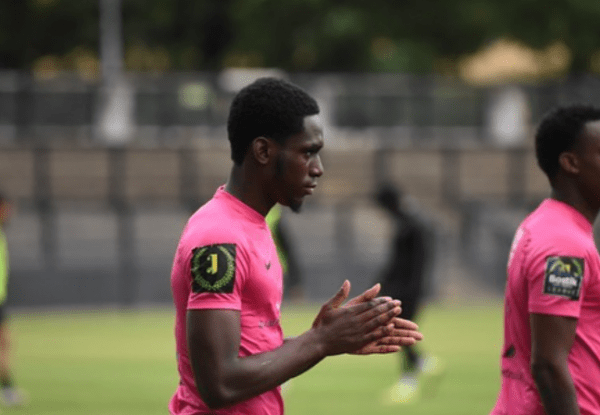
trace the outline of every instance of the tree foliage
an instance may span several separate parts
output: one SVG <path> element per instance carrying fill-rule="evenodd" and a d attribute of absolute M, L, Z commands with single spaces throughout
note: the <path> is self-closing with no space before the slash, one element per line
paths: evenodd
<path fill-rule="evenodd" d="M 92 50 L 97 50 L 98 36 L 98 8 L 96 2 L 71 0 L 22 0 L 0 2 L 0 67 L 11 68 L 29 68 L 38 57 L 51 54 L 64 56 L 67 60 L 70 53 L 78 48 L 88 48 Z"/>
<path fill-rule="evenodd" d="M 425 72 L 434 70 L 440 61 L 453 62 L 459 56 L 476 51 L 488 42 L 501 37 L 518 40 L 530 46 L 539 48 L 561 41 L 571 50 L 573 71 L 586 71 L 600 46 L 595 24 L 600 16 L 600 2 L 593 0 L 548 0 L 543 3 L 533 0 L 434 0 L 427 2 L 420 0 L 390 1 L 386 0 L 209 0 L 122 0 L 125 61 L 128 69 L 216 70 L 229 66 L 269 66 L 294 71 L 402 71 Z M 99 39 L 99 0 L 21 0 L 0 2 L 0 68 L 31 68 L 38 59 L 50 55 L 59 57 L 67 68 L 74 51 L 89 51 L 97 55 Z"/>

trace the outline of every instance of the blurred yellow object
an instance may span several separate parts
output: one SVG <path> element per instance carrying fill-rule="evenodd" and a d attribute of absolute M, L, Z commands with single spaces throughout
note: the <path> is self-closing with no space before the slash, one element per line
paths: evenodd
<path fill-rule="evenodd" d="M 498 85 L 518 81 L 539 79 L 563 73 L 568 70 L 571 60 L 571 53 L 568 47 L 562 42 L 556 42 L 541 50 L 534 49 L 522 43 L 506 39 L 499 39 L 485 48 L 471 55 L 463 57 L 458 64 L 459 72 L 462 79 L 469 83 L 479 85 Z"/>
<path fill-rule="evenodd" d="M 431 397 L 435 395 L 442 377 L 445 371 L 445 367 L 439 358 L 428 354 L 419 364 L 416 371 L 403 375 L 398 382 L 385 392 L 382 398 L 383 405 L 416 403 L 423 396 Z"/>
<path fill-rule="evenodd" d="M 404 404 L 413 403 L 419 400 L 420 396 L 420 383 L 416 376 L 403 376 L 400 380 L 384 393 L 383 400 L 383 405 L 398 404 Z"/>
<path fill-rule="evenodd" d="M 282 247 L 281 241 L 278 240 L 276 230 L 279 223 L 281 219 L 282 211 L 282 206 L 277 202 L 271 209 L 266 216 L 265 219 L 270 230 L 277 248 L 278 257 L 281 265 L 283 274 L 286 275 L 288 270 L 287 256 L 285 252 Z"/>

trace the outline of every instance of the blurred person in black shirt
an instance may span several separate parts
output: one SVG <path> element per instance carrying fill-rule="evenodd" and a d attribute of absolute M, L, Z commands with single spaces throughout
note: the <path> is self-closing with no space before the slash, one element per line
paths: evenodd
<path fill-rule="evenodd" d="M 390 184 L 382 184 L 375 194 L 375 202 L 393 217 L 395 229 L 389 256 L 377 280 L 382 284 L 382 293 L 402 301 L 403 318 L 414 320 L 422 304 L 425 279 L 432 266 L 435 240 L 433 226 L 423 215 L 418 213 L 415 202 L 398 188 Z M 400 351 L 401 373 L 399 380 L 384 394 L 384 401 L 388 403 L 407 403 L 417 400 L 420 396 L 424 386 L 434 386 L 442 371 L 442 364 L 436 356 L 423 353 L 414 346 L 406 346 Z M 434 389 L 428 388 L 430 392 Z"/>

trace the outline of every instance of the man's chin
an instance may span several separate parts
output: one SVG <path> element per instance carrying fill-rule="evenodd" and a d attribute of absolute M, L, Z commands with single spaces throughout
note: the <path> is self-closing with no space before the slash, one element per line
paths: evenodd
<path fill-rule="evenodd" d="M 295 200 L 291 200 L 288 205 L 289 208 L 295 213 L 300 213 L 303 203 L 303 199 L 299 199 Z"/>

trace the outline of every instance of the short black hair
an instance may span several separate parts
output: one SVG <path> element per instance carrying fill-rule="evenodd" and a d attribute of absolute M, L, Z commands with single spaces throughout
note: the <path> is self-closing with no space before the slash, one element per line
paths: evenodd
<path fill-rule="evenodd" d="M 600 120 L 600 109 L 589 105 L 570 105 L 556 108 L 547 113 L 543 118 L 538 128 L 535 138 L 535 147 L 537 160 L 538 164 L 552 183 L 560 168 L 559 163 L 559 155 L 563 152 L 572 150 L 580 140 L 581 134 L 586 124 L 591 121 Z"/>
<path fill-rule="evenodd" d="M 281 79 L 266 77 L 258 80 L 240 90 L 233 100 L 230 110 L 227 124 L 228 136 L 231 146 L 231 157 L 235 164 L 242 164 L 252 140 L 261 136 L 267 137 L 282 143 L 292 135 L 302 132 L 304 128 L 304 117 L 319 114 L 319 107 L 315 99 L 302 89 L 296 85 Z"/>

